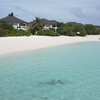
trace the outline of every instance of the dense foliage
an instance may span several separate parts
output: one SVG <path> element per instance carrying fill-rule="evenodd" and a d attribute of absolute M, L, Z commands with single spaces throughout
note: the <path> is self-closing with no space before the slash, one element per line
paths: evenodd
<path fill-rule="evenodd" d="M 96 35 L 100 34 L 100 28 L 98 28 L 95 26 L 91 24 L 86 24 L 85 26 L 86 32 L 87 30 L 88 35 Z"/>
<path fill-rule="evenodd" d="M 86 36 L 87 34 L 86 29 L 85 31 L 84 25 L 80 24 L 76 24 L 74 25 L 73 26 L 74 30 L 73 30 L 76 34 L 77 35 L 82 36 Z M 79 35 L 78 33 L 79 31 Z"/>
<path fill-rule="evenodd" d="M 9 30 L 13 30 L 13 26 L 7 22 L 2 20 L 0 22 L 0 29 L 6 30 L 4 29 L 8 30 L 7 29 Z"/>
<path fill-rule="evenodd" d="M 59 36 L 61 34 L 58 34 L 55 30 L 51 28 L 48 30 L 49 29 L 45 30 L 43 29 L 43 25 L 42 25 L 40 20 L 37 16 L 35 20 L 30 27 L 30 30 L 33 35 L 37 35 L 48 36 Z"/>
<path fill-rule="evenodd" d="M 58 25 L 58 33 L 60 33 L 60 35 L 74 36 L 78 36 L 76 35 L 80 36 L 93 35 L 95 35 L 100 34 L 100 28 L 95 27 L 97 26 L 87 24 L 87 25 L 80 24 L 80 23 L 71 22 L 66 24 L 62 23 L 58 23 L 57 27 Z"/>
<path fill-rule="evenodd" d="M 0 37 L 7 36 L 30 36 L 31 34 L 31 32 L 27 31 L 20 30 L 14 29 L 12 25 L 5 21 L 0 21 Z"/>
<path fill-rule="evenodd" d="M 36 35 L 39 30 L 42 30 L 43 26 L 42 26 L 39 18 L 37 16 L 34 23 L 32 23 L 31 27 L 30 25 L 30 30 L 33 35 Z"/>
<path fill-rule="evenodd" d="M 58 21 L 57 25 L 58 29 L 56 32 L 54 29 L 45 30 L 43 29 L 43 25 L 42 25 L 40 20 L 37 16 L 35 22 L 30 25 L 29 31 L 20 30 L 14 29 L 12 25 L 5 21 L 0 20 L 0 37 L 7 36 L 29 36 L 33 34 L 33 35 L 37 35 L 50 36 L 57 36 L 61 35 L 70 36 L 81 36 L 92 35 L 96 35 L 100 34 L 100 29 L 99 25 L 98 27 L 91 24 L 88 24 L 84 25 L 79 23 L 73 22 L 66 23 L 66 24 L 61 22 L 59 23 Z"/>
<path fill-rule="evenodd" d="M 58 36 L 61 35 L 56 32 L 52 30 L 41 30 L 37 32 L 37 35 L 50 36 Z"/>

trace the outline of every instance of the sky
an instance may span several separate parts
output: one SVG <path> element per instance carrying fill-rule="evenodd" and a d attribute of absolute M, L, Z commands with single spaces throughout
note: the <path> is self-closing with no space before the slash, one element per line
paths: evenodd
<path fill-rule="evenodd" d="M 35 19 L 35 17 L 46 18 L 46 19 L 55 20 L 62 22 L 77 22 L 85 24 L 89 24 L 100 25 L 100 0 L 0 0 L 0 18 L 2 18 L 8 15 L 9 13 L 14 12 L 14 15 L 17 17 L 29 22 Z"/>

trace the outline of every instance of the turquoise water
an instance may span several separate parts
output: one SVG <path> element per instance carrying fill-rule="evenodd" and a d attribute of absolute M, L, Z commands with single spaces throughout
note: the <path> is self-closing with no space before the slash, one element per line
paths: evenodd
<path fill-rule="evenodd" d="M 85 43 L 80 43 L 68 45 L 65 45 L 57 47 L 45 49 L 43 49 L 36 51 L 32 51 L 23 53 L 19 53 L 10 55 L 4 57 L 0 57 L 0 100 L 100 100 L 100 42 L 87 42 Z"/>

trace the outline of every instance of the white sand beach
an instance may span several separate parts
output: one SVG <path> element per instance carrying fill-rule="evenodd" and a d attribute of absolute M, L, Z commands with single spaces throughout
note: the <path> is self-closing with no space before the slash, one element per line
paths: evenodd
<path fill-rule="evenodd" d="M 81 42 L 94 41 L 100 41 L 100 35 L 92 35 L 91 36 L 81 37 L 76 36 L 78 37 L 61 36 L 57 37 L 41 36 L 37 36 L 23 37 L 0 37 L 0 55 L 4 54 L 17 52 L 22 51 L 32 50 L 36 50 L 38 49 L 50 47 L 55 46 L 66 44 Z"/>

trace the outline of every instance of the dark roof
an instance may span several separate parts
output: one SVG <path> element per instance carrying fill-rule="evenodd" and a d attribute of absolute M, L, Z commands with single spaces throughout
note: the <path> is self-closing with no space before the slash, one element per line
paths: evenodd
<path fill-rule="evenodd" d="M 28 23 L 20 19 L 15 17 L 16 16 L 7 16 L 7 17 L 0 19 L 6 21 L 13 25 L 17 23 L 19 23 L 21 25 L 22 24 L 23 26 L 24 22 L 26 24 Z"/>
<path fill-rule="evenodd" d="M 81 23 L 73 22 L 70 22 L 66 23 L 66 25 L 83 25 Z"/>
<path fill-rule="evenodd" d="M 98 29 L 100 29 L 100 26 L 96 25 L 95 27 Z"/>
<path fill-rule="evenodd" d="M 41 19 L 40 18 L 40 22 L 43 24 L 52 25 L 56 25 L 57 23 L 57 21 L 53 20 Z"/>
<path fill-rule="evenodd" d="M 40 18 L 40 23 L 43 25 L 57 25 L 57 21 L 53 20 L 41 19 Z M 35 20 L 29 23 L 30 24 L 35 23 Z"/>

